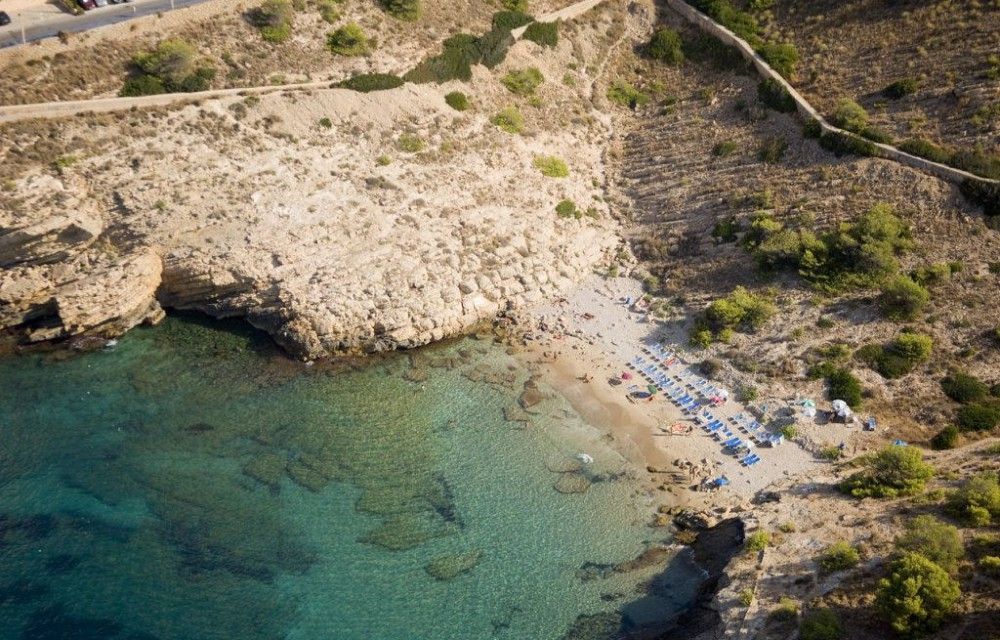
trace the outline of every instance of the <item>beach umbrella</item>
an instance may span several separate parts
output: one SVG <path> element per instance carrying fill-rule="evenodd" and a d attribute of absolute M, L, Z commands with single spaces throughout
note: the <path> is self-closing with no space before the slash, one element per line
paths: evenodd
<path fill-rule="evenodd" d="M 832 409 L 839 414 L 846 410 L 850 410 L 847 404 L 844 400 L 838 399 L 832 400 Z"/>

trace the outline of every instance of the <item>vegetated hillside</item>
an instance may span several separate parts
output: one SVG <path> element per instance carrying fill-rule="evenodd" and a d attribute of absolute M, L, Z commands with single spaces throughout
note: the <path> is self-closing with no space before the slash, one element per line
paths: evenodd
<path fill-rule="evenodd" d="M 663 17 L 683 35 L 685 62 L 672 65 L 630 55 L 619 61 L 621 81 L 645 96 L 633 115 L 624 109 L 619 188 L 633 206 L 632 244 L 649 271 L 646 288 L 655 297 L 654 308 L 680 335 L 703 343 L 705 357 L 727 357 L 744 382 L 765 397 L 805 396 L 823 400 L 830 381 L 857 378 L 863 394 L 855 404 L 860 412 L 873 414 L 896 436 L 924 443 L 956 419 L 961 405 L 945 396 L 940 381 L 952 368 L 973 374 L 988 387 L 1000 382 L 1000 319 L 994 310 L 1000 299 L 1000 237 L 980 211 L 962 197 L 957 186 L 886 160 L 834 155 L 803 134 L 800 120 L 768 106 L 762 99 L 758 80 L 740 60 L 717 48 L 669 12 Z M 895 350 L 906 349 L 911 333 L 930 337 L 932 348 L 896 367 Z M 884 223 L 900 227 L 894 241 L 871 229 Z M 740 285 L 752 291 L 749 301 L 730 296 Z M 918 309 L 897 313 L 896 305 L 909 306 L 911 293 Z M 743 315 L 737 312 L 743 303 L 757 306 Z M 995 408 L 998 399 L 977 399 Z M 709 303 L 728 297 L 705 314 Z M 972 428 L 965 437 L 979 437 Z"/>
<path fill-rule="evenodd" d="M 117 25 L 108 30 L 68 36 L 66 44 L 52 42 L 0 52 L 0 105 L 76 99 L 117 94 L 128 76 L 137 74 L 134 57 L 155 47 L 160 41 L 177 39 L 189 43 L 203 63 L 215 72 L 203 88 L 243 87 L 329 79 L 338 81 L 356 74 L 378 72 L 402 74 L 441 46 L 442 41 L 458 32 L 479 33 L 489 29 L 493 14 L 505 9 L 499 0 L 483 2 L 472 0 L 422 0 L 416 19 L 401 19 L 389 14 L 377 0 L 263 0 L 247 3 L 230 0 L 216 0 L 205 5 Z M 328 44 L 329 34 L 355 23 L 368 41 L 349 55 L 332 52 Z M 568 3 L 554 0 L 537 0 L 528 4 L 529 12 L 541 14 Z M 255 13 L 263 5 L 272 8 L 265 17 Z M 278 23 L 268 31 L 268 23 Z"/>
<path fill-rule="evenodd" d="M 853 99 L 868 111 L 872 124 L 888 133 L 897 143 L 915 138 L 952 148 L 994 154 L 989 170 L 992 177 L 1000 177 L 1000 26 L 1000 3 L 996 0 L 969 1 L 943 0 L 898 0 L 887 3 L 869 0 L 778 0 L 750 4 L 774 5 L 757 15 L 767 29 L 796 44 L 801 59 L 792 81 L 821 112 L 832 115 L 841 99 Z"/>

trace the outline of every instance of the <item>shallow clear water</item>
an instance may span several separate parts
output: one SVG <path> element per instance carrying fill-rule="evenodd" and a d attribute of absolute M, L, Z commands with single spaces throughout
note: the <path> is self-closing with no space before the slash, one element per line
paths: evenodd
<path fill-rule="evenodd" d="M 582 615 L 572 637 L 609 638 L 616 629 L 670 615 L 690 602 L 699 573 L 680 558 L 657 583 L 670 585 L 651 598 L 638 587 L 664 567 L 610 575 L 580 568 L 627 561 L 666 535 L 642 524 L 650 511 L 628 465 L 555 394 L 540 404 L 528 424 L 506 420 L 528 375 L 498 348 L 472 339 L 354 368 L 305 367 L 283 358 L 264 337 L 242 327 L 170 317 L 159 327 L 134 330 L 113 350 L 69 356 L 64 352 L 0 358 L 0 638 L 68 638 L 436 640 L 501 638 L 543 640 L 562 638 Z M 564 474 L 582 450 L 596 460 L 580 472 Z M 584 493 L 559 493 L 554 483 L 585 485 Z"/>

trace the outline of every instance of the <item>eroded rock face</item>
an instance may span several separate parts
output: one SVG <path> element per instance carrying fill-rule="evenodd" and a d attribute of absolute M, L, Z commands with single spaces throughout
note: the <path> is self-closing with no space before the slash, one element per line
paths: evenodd
<path fill-rule="evenodd" d="M 238 316 L 263 329 L 297 357 L 317 358 L 345 351 L 377 351 L 418 346 L 463 332 L 506 309 L 566 291 L 610 253 L 619 240 L 598 186 L 603 172 L 601 123 L 589 123 L 567 131 L 520 136 L 500 132 L 484 115 L 460 114 L 447 107 L 438 88 L 410 85 L 373 95 L 331 89 L 289 98 L 270 94 L 247 110 L 238 97 L 149 116 L 148 126 L 156 126 L 155 155 L 145 139 L 114 138 L 114 149 L 73 166 L 88 173 L 88 182 L 71 193 L 101 212 L 116 250 L 128 257 L 114 265 L 94 249 L 100 226 L 60 210 L 42 218 L 26 207 L 6 245 L 0 237 L 0 255 L 15 267 L 0 280 L 0 326 L 23 325 L 30 340 L 58 338 L 94 330 L 109 334 L 161 313 L 152 296 L 167 308 L 196 309 L 218 317 Z M 563 157 L 572 168 L 568 179 L 545 178 L 531 163 L 541 154 Z M 590 215 L 566 219 L 556 215 L 555 204 L 566 197 L 590 209 Z M 424 151 L 414 152 L 399 142 L 401 133 L 420 139 Z M 497 83 L 484 69 L 477 92 L 497 91 Z M 320 118 L 330 118 L 332 127 L 317 127 Z M 87 172 L 87 162 L 102 169 Z"/>

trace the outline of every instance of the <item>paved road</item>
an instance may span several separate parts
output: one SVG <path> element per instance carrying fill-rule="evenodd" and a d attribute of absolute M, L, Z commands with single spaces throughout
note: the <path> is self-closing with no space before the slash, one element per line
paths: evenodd
<path fill-rule="evenodd" d="M 12 23 L 0 29 L 0 48 L 56 36 L 60 31 L 74 33 L 121 22 L 137 17 L 149 15 L 198 4 L 207 0 L 138 0 L 128 4 L 112 5 L 87 11 L 83 15 L 75 16 L 60 12 L 53 12 L 51 6 L 44 7 L 48 11 L 32 11 L 21 14 L 15 13 L 11 16 Z"/>

